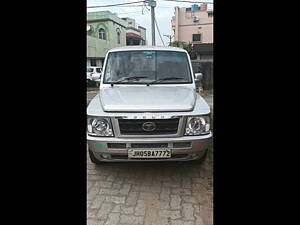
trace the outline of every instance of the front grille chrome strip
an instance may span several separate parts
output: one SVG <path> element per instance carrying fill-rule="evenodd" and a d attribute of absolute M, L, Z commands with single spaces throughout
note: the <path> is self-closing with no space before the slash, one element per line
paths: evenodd
<path fill-rule="evenodd" d="M 177 132 L 173 134 L 150 134 L 152 135 L 143 134 L 139 135 L 135 134 L 131 135 L 127 134 L 122 134 L 120 131 L 119 121 L 120 117 L 114 118 L 112 118 L 112 122 L 116 138 L 117 137 L 135 137 L 139 138 L 146 137 L 177 137 L 182 136 L 182 130 L 184 127 L 184 117 L 180 116 L 173 117 L 175 120 L 175 118 L 179 118 L 178 127 Z M 141 118 L 141 120 L 145 120 L 143 119 Z M 124 117 L 121 118 L 124 119 Z"/>

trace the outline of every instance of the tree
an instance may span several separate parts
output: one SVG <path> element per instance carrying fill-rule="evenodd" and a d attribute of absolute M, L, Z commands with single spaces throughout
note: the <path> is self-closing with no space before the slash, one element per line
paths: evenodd
<path fill-rule="evenodd" d="M 168 45 L 174 47 L 179 47 L 185 49 L 188 47 L 188 43 L 180 41 L 176 41 L 172 42 Z"/>
<path fill-rule="evenodd" d="M 192 60 L 197 58 L 197 56 L 195 50 L 194 51 L 193 46 L 189 43 L 188 43 L 181 41 L 176 41 L 172 42 L 168 45 L 174 47 L 179 47 L 185 49 L 189 54 Z"/>

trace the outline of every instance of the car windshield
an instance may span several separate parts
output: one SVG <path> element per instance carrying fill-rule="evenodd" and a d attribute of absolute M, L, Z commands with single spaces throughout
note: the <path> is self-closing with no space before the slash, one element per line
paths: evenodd
<path fill-rule="evenodd" d="M 118 84 L 123 83 L 125 84 L 130 83 L 138 84 L 153 83 L 192 83 L 192 79 L 188 61 L 187 54 L 183 52 L 167 51 L 122 51 L 118 52 L 113 52 L 109 53 L 106 66 L 104 77 L 104 83 L 113 83 L 118 81 Z M 127 77 L 144 77 L 137 79 L 127 79 L 121 80 Z M 159 82 L 153 82 L 159 80 Z"/>
<path fill-rule="evenodd" d="M 93 68 L 87 68 L 87 72 L 93 72 Z"/>

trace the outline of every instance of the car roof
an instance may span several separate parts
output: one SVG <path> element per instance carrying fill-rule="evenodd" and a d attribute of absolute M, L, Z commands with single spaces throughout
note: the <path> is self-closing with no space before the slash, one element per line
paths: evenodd
<path fill-rule="evenodd" d="M 145 51 L 149 50 L 156 51 L 154 50 L 161 51 L 172 51 L 183 52 L 187 53 L 187 51 L 181 48 L 176 47 L 154 46 L 148 46 L 141 45 L 137 46 L 126 46 L 114 48 L 108 51 L 109 52 L 127 51 L 145 50 Z"/>

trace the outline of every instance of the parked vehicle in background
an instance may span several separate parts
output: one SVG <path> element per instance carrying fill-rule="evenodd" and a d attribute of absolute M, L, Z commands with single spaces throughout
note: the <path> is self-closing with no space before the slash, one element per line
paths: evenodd
<path fill-rule="evenodd" d="M 94 86 L 98 87 L 100 86 L 100 82 L 102 69 L 101 67 L 95 67 L 89 66 L 91 67 L 87 67 L 87 85 L 90 86 Z"/>
<path fill-rule="evenodd" d="M 116 162 L 129 161 L 133 162 L 148 161 L 179 161 L 202 160 L 206 155 L 212 135 L 211 128 L 211 114 L 210 107 L 200 94 L 195 91 L 203 75 L 199 73 L 194 74 L 188 52 L 180 48 L 148 46 L 127 46 L 119 48 L 112 49 L 107 53 L 101 81 L 101 87 L 99 94 L 95 96 L 88 106 L 87 111 L 87 140 L 89 154 L 92 162 L 96 164 L 103 162 Z"/>

